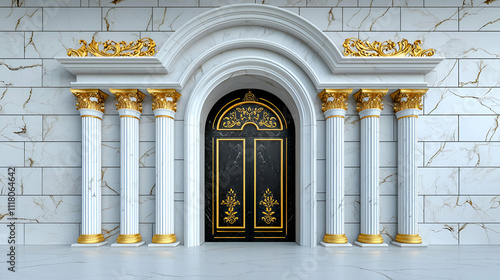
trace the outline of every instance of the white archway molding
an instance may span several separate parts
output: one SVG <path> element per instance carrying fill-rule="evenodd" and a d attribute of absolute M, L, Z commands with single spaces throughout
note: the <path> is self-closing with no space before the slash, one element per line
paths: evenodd
<path fill-rule="evenodd" d="M 314 103 L 308 92 L 316 92 L 313 85 L 304 72 L 295 73 L 273 61 L 261 59 L 244 59 L 223 64 L 204 75 L 202 79 L 196 82 L 185 108 L 184 131 L 185 153 L 184 165 L 185 175 L 185 211 L 184 242 L 185 246 L 198 246 L 203 242 L 204 204 L 203 140 L 203 133 L 206 117 L 202 116 L 201 112 L 209 110 L 213 104 L 206 103 L 208 99 L 215 100 L 223 96 L 211 96 L 217 86 L 238 76 L 246 75 L 267 77 L 282 86 L 288 93 L 295 104 L 286 104 L 296 108 L 298 115 L 296 122 L 298 146 L 297 165 L 298 175 L 297 186 L 299 201 L 297 209 L 298 217 L 298 243 L 305 246 L 312 246 L 316 245 L 316 157 L 316 116 Z"/>
<path fill-rule="evenodd" d="M 158 52 L 157 57 L 163 62 L 169 72 L 177 62 L 183 55 L 186 50 L 202 38 L 219 30 L 225 29 L 233 27 L 258 26 L 279 30 L 292 36 L 300 38 L 324 60 L 332 71 L 335 67 L 333 62 L 332 57 L 341 58 L 341 54 L 324 34 L 322 31 L 303 18 L 287 10 L 271 6 L 250 4 L 238 4 L 225 6 L 206 12 L 191 20 L 187 23 L 172 36 L 167 44 Z"/>
<path fill-rule="evenodd" d="M 180 79 L 180 84 L 182 88 L 185 85 L 188 79 L 192 76 L 193 72 L 200 68 L 202 64 L 211 58 L 224 52 L 237 50 L 241 50 L 242 54 L 246 50 L 252 49 L 253 50 L 258 50 L 260 49 L 276 53 L 282 55 L 297 64 L 309 77 L 312 80 L 316 87 L 321 83 L 320 79 L 315 73 L 325 73 L 319 69 L 314 70 L 312 66 L 296 53 L 283 45 L 266 40 L 250 38 L 248 39 L 240 39 L 221 43 L 209 49 L 200 55 L 186 67 L 186 70 Z M 317 66 L 321 67 L 322 62 Z"/>

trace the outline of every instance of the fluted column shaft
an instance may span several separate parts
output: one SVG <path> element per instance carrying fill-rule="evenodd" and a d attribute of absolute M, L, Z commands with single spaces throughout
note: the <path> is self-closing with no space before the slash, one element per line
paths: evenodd
<path fill-rule="evenodd" d="M 117 102 L 116 106 L 120 116 L 120 205 L 121 209 L 120 222 L 120 234 L 117 239 L 117 243 L 124 244 L 128 244 L 137 243 L 142 241 L 139 231 L 139 121 L 142 110 L 142 101 L 145 95 L 135 89 L 109 89 L 115 95 Z"/>
<path fill-rule="evenodd" d="M 326 232 L 322 242 L 333 244 L 344 244 L 348 242 L 344 229 L 344 119 L 347 108 L 347 102 L 348 94 L 352 92 L 352 89 L 327 89 L 318 94 L 323 103 L 323 108 L 326 124 L 326 221 Z"/>
<path fill-rule="evenodd" d="M 398 233 L 395 239 L 399 243 L 419 244 L 423 242 L 418 232 L 418 202 L 417 179 L 418 174 L 417 159 L 417 127 L 418 115 L 422 108 L 422 97 L 427 90 L 423 89 L 414 90 L 408 89 L 401 89 L 390 95 L 393 100 L 398 124 Z"/>
<path fill-rule="evenodd" d="M 101 162 L 101 124 L 104 111 L 104 102 L 108 95 L 97 89 L 71 89 L 72 93 L 77 97 L 77 108 L 81 116 L 82 124 L 82 217 L 81 234 L 77 242 L 81 244 L 91 244 L 103 242 L 104 238 L 101 228 Z"/>
<path fill-rule="evenodd" d="M 370 90 L 362 89 L 354 95 L 357 102 L 357 109 L 359 113 L 361 126 L 360 152 L 361 156 L 360 166 L 361 180 L 361 192 L 360 196 L 361 216 L 360 234 L 357 241 L 363 243 L 378 244 L 383 243 L 383 239 L 379 232 L 379 169 L 379 119 L 381 111 L 383 108 L 382 99 L 388 90 Z"/>
<path fill-rule="evenodd" d="M 176 242 L 177 239 L 174 232 L 174 179 L 175 175 L 174 170 L 174 123 L 176 107 L 176 102 L 181 95 L 172 89 L 147 89 L 152 96 L 153 100 L 153 110 L 155 115 L 156 131 L 156 221 L 155 230 L 152 242 L 158 244 L 167 244 Z"/>

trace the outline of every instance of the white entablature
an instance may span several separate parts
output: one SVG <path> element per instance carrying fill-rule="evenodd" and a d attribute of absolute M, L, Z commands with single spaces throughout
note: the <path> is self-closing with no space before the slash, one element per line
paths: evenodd
<path fill-rule="evenodd" d="M 424 75 L 431 71 L 443 58 L 380 57 L 369 58 L 345 57 L 323 32 L 302 17 L 283 9 L 265 5 L 243 4 L 226 6 L 209 11 L 191 20 L 171 36 L 154 57 L 62 57 L 57 59 L 65 68 L 76 76 L 76 81 L 71 84 L 72 88 L 98 88 L 106 92 L 111 88 L 135 88 L 146 92 L 146 88 L 169 88 L 178 90 L 182 95 L 177 106 L 177 119 L 184 120 L 184 245 L 194 247 L 203 243 L 204 204 L 203 187 L 203 129 L 209 110 L 218 99 L 232 90 L 249 87 L 271 91 L 281 98 L 296 117 L 298 143 L 297 156 L 298 223 L 297 241 L 302 245 L 313 246 L 317 245 L 316 192 L 317 129 L 315 124 L 321 109 L 321 103 L 316 95 L 325 88 L 352 88 L 356 90 L 362 88 L 384 88 L 393 90 L 401 88 L 426 88 L 428 84 L 424 80 Z"/>
<path fill-rule="evenodd" d="M 241 59 L 256 57 L 262 58 L 270 54 L 278 54 L 276 58 L 269 58 L 280 64 L 288 61 L 297 65 L 306 73 L 317 89 L 349 86 L 357 89 L 367 85 L 371 87 L 396 88 L 402 85 L 413 88 L 426 87 L 423 76 L 432 70 L 443 59 L 438 57 L 345 57 L 322 31 L 305 19 L 287 10 L 267 5 L 237 4 L 214 9 L 192 19 L 171 36 L 154 57 L 87 57 L 83 58 L 61 57 L 57 59 L 65 68 L 77 77 L 77 82 L 71 83 L 73 87 L 109 86 L 110 77 L 114 84 L 132 87 L 165 86 L 181 89 L 186 86 L 187 82 L 200 71 L 207 72 L 213 64 L 218 65 Z"/>

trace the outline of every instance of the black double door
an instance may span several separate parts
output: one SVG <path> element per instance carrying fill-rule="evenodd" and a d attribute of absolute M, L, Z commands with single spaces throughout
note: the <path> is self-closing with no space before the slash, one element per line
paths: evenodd
<path fill-rule="evenodd" d="M 284 103 L 274 95 L 264 91 L 247 89 L 233 92 L 225 96 L 214 105 L 207 119 L 205 135 L 205 241 L 295 241 L 295 156 L 294 125 L 292 117 Z"/>

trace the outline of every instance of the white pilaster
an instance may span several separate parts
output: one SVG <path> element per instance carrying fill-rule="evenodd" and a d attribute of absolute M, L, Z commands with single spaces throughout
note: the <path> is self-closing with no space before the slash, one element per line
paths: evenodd
<path fill-rule="evenodd" d="M 362 89 L 354 95 L 357 102 L 357 109 L 359 113 L 361 126 L 360 152 L 361 156 L 360 167 L 361 178 L 360 201 L 361 204 L 360 231 L 356 244 L 362 246 L 370 245 L 387 246 L 383 243 L 383 239 L 379 232 L 379 214 L 380 216 L 379 205 L 379 120 L 381 111 L 383 108 L 382 99 L 388 90 L 382 90 L 376 89 L 372 90 Z"/>
<path fill-rule="evenodd" d="M 117 239 L 117 243 L 111 245 L 113 246 L 139 246 L 144 244 L 139 232 L 139 121 L 142 110 L 142 102 L 144 95 L 140 91 L 133 89 L 109 89 L 115 95 L 117 102 L 117 108 L 120 118 L 120 215 L 120 234 Z"/>
<path fill-rule="evenodd" d="M 108 95 L 97 89 L 73 89 L 71 90 L 78 100 L 77 107 L 81 116 L 82 124 L 82 215 L 81 234 L 76 244 L 72 244 L 72 246 L 101 246 L 107 244 L 102 233 L 101 226 L 101 125 L 102 119 L 104 112 L 104 102 Z"/>
<path fill-rule="evenodd" d="M 422 246 L 422 241 L 418 231 L 418 203 L 417 180 L 418 173 L 417 160 L 417 126 L 418 116 L 422 108 L 422 97 L 427 90 L 425 89 L 415 90 L 401 89 L 391 95 L 393 100 L 398 124 L 398 233 L 393 244 L 400 246 L 405 245 L 418 245 Z"/>
<path fill-rule="evenodd" d="M 326 232 L 321 243 L 324 247 L 337 246 L 351 246 L 345 235 L 344 226 L 344 119 L 347 108 L 347 102 L 348 94 L 352 92 L 352 89 L 326 89 L 319 94 L 323 104 L 323 108 L 326 124 L 326 222 Z"/>
<path fill-rule="evenodd" d="M 172 89 L 148 89 L 153 99 L 153 111 L 155 115 L 156 135 L 156 220 L 154 235 L 152 241 L 148 246 L 152 247 L 163 246 L 176 246 L 180 244 L 176 237 L 174 230 L 174 179 L 175 175 L 174 170 L 174 141 L 175 137 L 174 132 L 174 123 L 176 107 L 176 102 L 181 95 Z"/>

